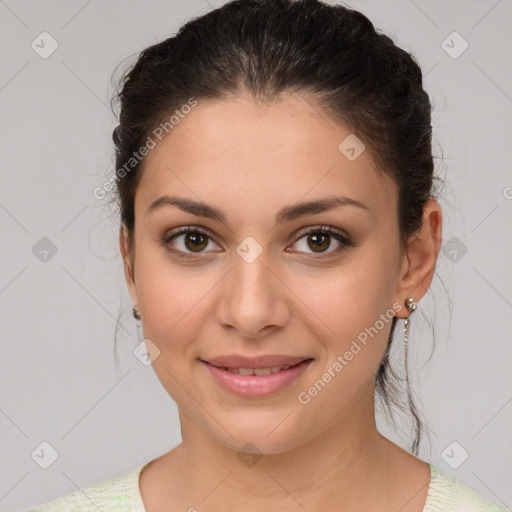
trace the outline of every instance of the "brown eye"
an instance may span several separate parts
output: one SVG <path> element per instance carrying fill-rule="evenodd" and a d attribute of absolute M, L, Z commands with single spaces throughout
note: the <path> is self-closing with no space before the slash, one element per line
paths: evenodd
<path fill-rule="evenodd" d="M 303 234 L 296 243 L 300 252 L 305 252 L 311 254 L 311 252 L 328 256 L 339 253 L 345 249 L 345 248 L 353 245 L 350 239 L 334 230 L 321 226 L 323 227 L 311 229 Z M 328 250 L 332 245 L 333 237 L 338 246 L 329 252 Z M 304 238 L 305 242 L 301 243 Z"/>
<path fill-rule="evenodd" d="M 308 242 L 312 241 L 310 247 L 312 247 L 315 252 L 322 252 L 330 247 L 330 239 L 329 235 L 323 234 L 324 233 L 318 234 L 315 233 L 308 236 Z"/>
<path fill-rule="evenodd" d="M 183 228 L 179 228 L 171 232 L 162 240 L 162 244 L 171 252 L 180 257 L 193 257 L 191 253 L 202 254 L 208 246 L 208 244 L 212 239 L 206 232 L 198 228 L 185 227 Z"/>
<path fill-rule="evenodd" d="M 193 258 L 195 254 L 200 255 L 208 252 L 206 250 L 210 241 L 215 244 L 212 238 L 207 232 L 195 227 L 182 227 L 174 230 L 161 240 L 162 245 L 170 252 L 179 257 L 186 258 Z M 315 253 L 321 256 L 329 256 L 340 253 L 346 248 L 354 245 L 352 241 L 347 237 L 332 229 L 323 226 L 311 229 L 303 234 L 295 244 L 300 246 L 302 240 L 305 240 L 305 247 L 299 248 L 299 252 L 311 253 Z M 338 245 L 333 250 L 327 251 L 331 247 L 333 237 Z"/>
<path fill-rule="evenodd" d="M 187 248 L 193 251 L 197 250 L 200 251 L 206 247 L 208 243 L 207 237 L 200 233 L 196 232 L 189 232 L 184 234 L 184 243 Z"/>

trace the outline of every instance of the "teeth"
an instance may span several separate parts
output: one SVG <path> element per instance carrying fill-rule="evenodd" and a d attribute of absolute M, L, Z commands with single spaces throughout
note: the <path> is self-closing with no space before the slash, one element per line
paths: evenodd
<path fill-rule="evenodd" d="M 271 369 L 269 368 L 266 368 L 262 369 L 255 369 L 254 371 L 255 375 L 270 375 L 271 373 Z"/>
<path fill-rule="evenodd" d="M 234 368 L 220 367 L 224 370 L 235 374 L 246 375 L 244 376 L 253 375 L 268 375 L 276 373 L 282 370 L 286 370 L 290 368 L 290 366 L 275 366 L 268 368 L 257 369 L 247 368 Z"/>

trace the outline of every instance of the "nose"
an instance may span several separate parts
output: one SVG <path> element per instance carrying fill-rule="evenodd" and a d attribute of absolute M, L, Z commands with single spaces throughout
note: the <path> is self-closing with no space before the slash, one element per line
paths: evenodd
<path fill-rule="evenodd" d="M 237 255 L 234 259 L 234 264 L 232 269 L 226 277 L 222 288 L 217 310 L 217 320 L 223 327 L 236 329 L 242 337 L 253 339 L 266 336 L 272 331 L 284 327 L 290 319 L 290 312 L 288 304 L 289 290 L 283 283 L 278 271 L 271 265 L 264 250 L 255 260 L 249 263 Z"/>

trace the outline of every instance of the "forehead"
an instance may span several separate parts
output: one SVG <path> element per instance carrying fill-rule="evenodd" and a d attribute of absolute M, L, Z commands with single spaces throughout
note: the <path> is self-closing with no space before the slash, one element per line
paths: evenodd
<path fill-rule="evenodd" d="M 144 169 L 136 199 L 141 206 L 149 204 L 158 196 L 166 193 L 204 200 L 209 203 L 228 199 L 235 205 L 239 198 L 242 204 L 254 203 L 279 204 L 315 198 L 334 193 L 363 200 L 370 198 L 374 209 L 389 207 L 396 198 L 395 186 L 391 179 L 377 171 L 369 151 L 365 150 L 354 160 L 349 160 L 339 147 L 349 137 L 353 137 L 349 128 L 327 117 L 310 97 L 295 94 L 283 96 L 279 100 L 268 103 L 258 103 L 250 97 L 242 95 L 226 100 L 198 100 L 198 104 L 151 150 L 144 163 Z"/>

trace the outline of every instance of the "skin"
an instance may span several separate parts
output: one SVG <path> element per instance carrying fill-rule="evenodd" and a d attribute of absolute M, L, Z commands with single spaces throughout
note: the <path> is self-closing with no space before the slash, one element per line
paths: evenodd
<path fill-rule="evenodd" d="M 351 162 L 337 148 L 351 132 L 348 128 L 325 117 L 309 96 L 287 95 L 270 104 L 259 104 L 245 94 L 229 100 L 201 101 L 148 155 L 135 198 L 135 226 L 133 239 L 121 228 L 120 243 L 128 289 L 141 314 L 144 333 L 161 351 L 152 366 L 165 389 L 178 405 L 183 443 L 146 465 L 140 476 L 140 491 L 147 511 L 204 510 L 248 510 L 316 511 L 321 510 L 422 512 L 431 475 L 427 464 L 386 439 L 377 430 L 374 418 L 374 377 L 383 356 L 392 322 L 388 322 L 306 406 L 297 400 L 349 347 L 356 337 L 396 303 L 401 305 L 395 316 L 406 319 L 410 314 L 403 304 L 410 295 L 418 302 L 430 287 L 441 242 L 441 208 L 433 198 L 425 204 L 422 229 L 409 240 L 406 253 L 400 254 L 396 183 L 377 171 L 368 149 Z M 313 357 L 314 361 L 291 386 L 271 396 L 258 399 L 239 398 L 220 387 L 198 359 L 233 353 L 254 356 L 262 354 L 286 354 Z M 335 194 L 362 201 L 369 209 L 345 206 L 275 225 L 275 215 L 282 207 Z M 201 201 L 224 211 L 227 223 L 186 213 L 175 206 L 164 206 L 147 214 L 150 203 L 164 194 Z M 160 242 L 171 229 L 183 226 L 200 226 L 211 234 L 195 243 L 182 234 L 166 245 L 191 254 L 191 259 L 178 259 Z M 335 254 L 340 244 L 332 235 L 320 248 L 303 231 L 323 225 L 339 230 L 356 243 Z M 249 235 L 262 247 L 262 253 L 250 265 L 236 253 L 237 246 Z M 254 465 L 245 465 L 236 455 L 248 441 L 262 454 Z"/>

